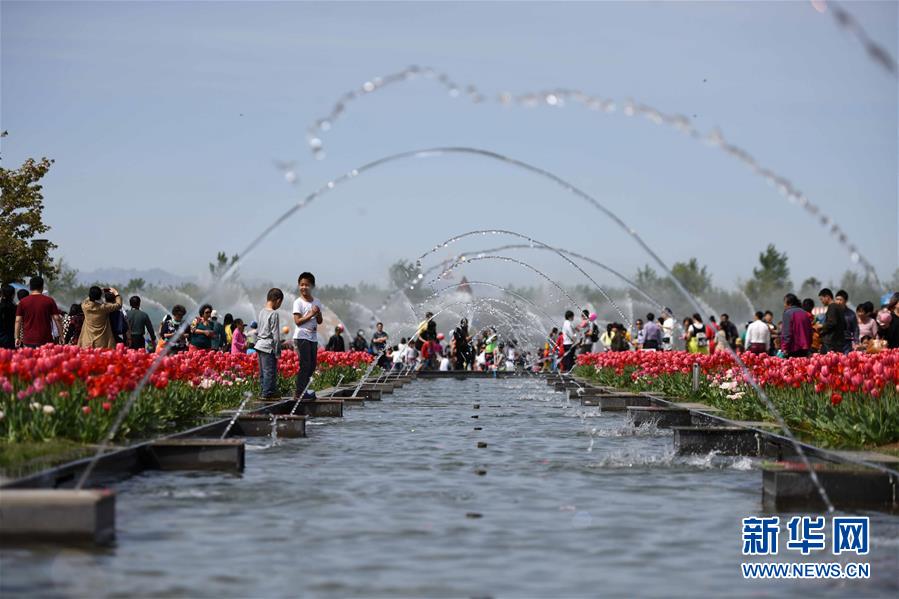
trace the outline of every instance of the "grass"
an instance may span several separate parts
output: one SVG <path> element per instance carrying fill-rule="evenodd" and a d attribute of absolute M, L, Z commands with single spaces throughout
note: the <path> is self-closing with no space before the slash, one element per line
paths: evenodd
<path fill-rule="evenodd" d="M 42 441 L 30 441 L 14 442 L 0 441 L 0 473 L 8 477 L 20 476 L 90 455 L 95 451 L 94 446 L 62 438 L 55 438 Z"/>

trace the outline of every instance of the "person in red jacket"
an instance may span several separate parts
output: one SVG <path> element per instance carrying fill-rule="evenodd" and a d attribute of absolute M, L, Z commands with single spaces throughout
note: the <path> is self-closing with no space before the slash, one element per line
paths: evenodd
<path fill-rule="evenodd" d="M 781 331 L 781 350 L 786 357 L 807 357 L 811 349 L 813 333 L 811 315 L 803 309 L 797 296 L 789 292 L 784 298 L 784 309 Z"/>

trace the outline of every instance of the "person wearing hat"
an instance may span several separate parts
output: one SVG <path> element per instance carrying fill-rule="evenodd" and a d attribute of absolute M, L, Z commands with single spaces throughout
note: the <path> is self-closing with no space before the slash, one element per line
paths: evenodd
<path fill-rule="evenodd" d="M 339 352 L 345 352 L 345 342 L 341 334 L 343 330 L 343 326 L 339 323 L 335 328 L 335 333 L 330 337 L 326 347 L 326 351 Z"/>
<path fill-rule="evenodd" d="M 364 332 L 361 328 L 358 332 L 351 345 L 351 349 L 354 351 L 367 352 L 369 351 L 368 343 L 364 336 Z"/>
<path fill-rule="evenodd" d="M 211 323 L 212 321 L 214 335 L 211 339 L 211 349 L 214 351 L 223 351 L 227 346 L 227 350 L 230 351 L 230 347 L 227 343 L 227 334 L 225 330 L 224 325 L 219 322 L 217 310 L 213 310 L 211 314 Z"/>

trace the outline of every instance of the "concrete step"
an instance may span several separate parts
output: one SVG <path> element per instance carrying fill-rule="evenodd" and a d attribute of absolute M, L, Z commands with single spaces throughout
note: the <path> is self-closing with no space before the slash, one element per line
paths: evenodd
<path fill-rule="evenodd" d="M 654 421 L 659 428 L 669 428 L 673 426 L 692 426 L 692 417 L 689 410 L 677 408 L 651 407 L 632 406 L 626 408 L 629 417 L 635 426 L 639 426 Z"/>
<path fill-rule="evenodd" d="M 380 390 L 372 389 L 360 389 L 356 397 L 357 401 L 382 401 L 382 393 Z M 329 398 L 342 399 L 349 402 L 355 388 L 349 388 L 347 389 L 339 389 L 327 397 Z"/>
<path fill-rule="evenodd" d="M 817 463 L 812 464 L 818 479 L 834 506 L 839 509 L 899 509 L 895 491 L 896 482 L 889 474 L 876 470 L 857 467 Z M 762 465 L 763 509 L 777 511 L 791 511 L 822 510 L 825 505 L 804 464 L 799 462 L 779 462 Z"/>
<path fill-rule="evenodd" d="M 296 413 L 310 417 L 343 417 L 343 400 L 337 399 L 318 399 L 310 401 L 300 401 L 297 407 Z"/>
<path fill-rule="evenodd" d="M 734 456 L 758 456 L 760 452 L 760 442 L 757 432 L 748 428 L 729 426 L 703 427 L 687 426 L 673 426 L 675 452 L 680 455 L 686 455 L 707 454 L 713 451 L 721 455 Z"/>
<path fill-rule="evenodd" d="M 0 491 L 0 535 L 4 544 L 30 543 L 48 541 L 70 543 L 89 543 L 104 545 L 112 543 L 115 536 L 115 493 L 109 489 L 89 490 L 61 489 L 12 489 Z"/>
<path fill-rule="evenodd" d="M 142 448 L 141 458 L 149 469 L 170 470 L 215 470 L 243 472 L 245 464 L 245 450 L 244 441 L 239 439 L 177 438 L 154 441 Z"/>
<path fill-rule="evenodd" d="M 648 398 L 640 396 L 623 396 L 602 395 L 598 396 L 581 396 L 580 400 L 580 404 L 584 406 L 591 406 L 600 407 L 602 411 L 625 411 L 630 407 L 640 406 L 641 407 L 647 407 L 651 405 L 651 401 Z"/>
<path fill-rule="evenodd" d="M 261 437 L 271 436 L 274 426 L 278 437 L 287 438 L 297 438 L 306 436 L 306 415 L 278 415 L 250 414 L 239 417 L 231 431 L 230 436 Z"/>

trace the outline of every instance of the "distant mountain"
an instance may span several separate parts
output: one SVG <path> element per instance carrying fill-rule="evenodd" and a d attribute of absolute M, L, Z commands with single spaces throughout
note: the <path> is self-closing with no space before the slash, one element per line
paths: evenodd
<path fill-rule="evenodd" d="M 152 284 L 165 286 L 170 285 L 175 286 L 187 282 L 196 281 L 196 278 L 177 275 L 158 268 L 154 268 L 145 270 L 110 267 L 96 269 L 92 271 L 79 271 L 77 277 L 80 284 L 91 284 L 96 282 L 123 285 L 132 279 L 141 278 L 148 284 Z"/>

